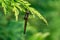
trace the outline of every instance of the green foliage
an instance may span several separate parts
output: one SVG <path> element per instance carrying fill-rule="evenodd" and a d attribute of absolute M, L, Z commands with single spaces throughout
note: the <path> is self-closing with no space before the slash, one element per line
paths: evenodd
<path fill-rule="evenodd" d="M 37 33 L 33 35 L 29 40 L 45 40 L 45 38 L 50 34 L 48 33 L 43 33 L 45 34 L 41 33 Z"/>
<path fill-rule="evenodd" d="M 12 9 L 12 12 L 14 12 L 16 19 L 17 22 L 18 18 L 19 13 L 24 12 L 26 12 L 26 9 L 30 11 L 33 15 L 35 14 L 36 15 L 41 19 L 47 24 L 48 24 L 46 20 L 38 11 L 31 7 L 29 6 L 32 5 L 28 2 L 23 0 L 4 0 L 0 1 L 0 3 L 1 4 L 0 7 L 1 5 L 2 6 L 5 14 L 6 16 L 6 13 L 10 12 Z M 10 11 L 10 9 L 11 9 L 11 10 Z M 9 10 L 9 11 L 8 12 L 8 10 Z"/>
<path fill-rule="evenodd" d="M 47 18 L 48 22 L 49 25 L 48 25 L 48 28 L 46 29 L 46 28 L 44 28 L 45 26 L 44 24 L 42 24 L 42 27 L 40 27 L 40 28 L 42 32 L 47 32 L 45 30 L 48 30 L 50 32 L 50 36 L 46 38 L 46 40 L 60 40 L 60 0 L 29 0 L 30 3 L 32 3 L 36 9 L 38 9 L 40 12 L 42 12 L 42 14 Z M 41 8 L 39 9 L 39 8 Z M 37 5 L 37 6 L 36 6 Z M 45 29 L 45 30 L 44 30 Z"/>
<path fill-rule="evenodd" d="M 17 3 L 14 3 L 14 2 L 8 0 L 5 0 L 8 1 L 7 3 L 4 2 L 5 3 L 4 5 L 5 5 L 4 7 L 6 6 L 7 8 L 6 10 L 8 13 L 6 13 L 6 16 L 3 15 L 3 12 L 2 12 L 3 10 L 1 10 L 1 8 L 0 8 L 0 40 L 5 39 L 5 40 L 10 40 L 11 39 L 11 40 L 15 40 L 16 39 L 16 40 L 24 40 L 24 38 L 26 38 L 26 40 L 60 40 L 60 0 L 26 0 L 30 2 L 29 4 L 27 4 L 28 6 L 31 5 L 32 7 L 28 7 L 32 9 L 28 9 L 28 10 L 31 10 L 30 12 L 35 10 L 35 12 L 34 13 L 32 12 L 33 16 L 31 15 L 29 16 L 28 25 L 27 25 L 26 36 L 24 37 L 24 34 L 23 34 L 23 29 L 24 29 L 24 20 L 23 20 L 23 17 L 24 17 L 24 12 L 26 11 L 25 9 L 26 9 L 26 6 L 24 6 L 26 4 L 20 6 L 20 2 Z M 40 13 L 43 14 L 44 17 L 47 18 L 49 25 L 46 27 L 46 25 L 43 22 L 39 20 L 39 18 L 41 19 L 41 17 L 38 18 L 38 17 L 40 14 L 37 15 L 37 14 L 35 14 L 36 10 L 37 9 Z M 13 10 L 14 7 L 16 7 L 16 10 L 20 11 L 18 13 L 19 13 L 19 21 L 17 22 L 15 21 L 14 17 L 15 18 L 14 15 L 15 15 L 15 13 L 11 12 Z M 0 7 L 3 5 L 1 4 L 2 0 L 0 0 Z M 12 7 L 8 7 L 7 4 Z M 13 5 L 16 5 L 17 4 L 17 6 L 13 6 Z M 23 4 L 23 2 L 21 2 L 21 4 Z M 19 0 L 17 0 L 18 2 Z M 36 8 L 36 9 L 33 8 Z M 32 3 L 30 4 L 30 3 Z M 10 14 L 10 13 L 12 13 Z M 7 15 L 7 14 L 9 14 Z M 7 35 L 7 34 L 9 34 Z M 16 1 L 15 2 L 16 2 Z M 25 2 L 25 1 L 24 2 Z M 12 4 L 11 4 L 12 3 Z M 6 4 L 6 5 L 5 4 Z M 11 5 L 12 5 L 12 6 Z M 19 6 L 18 5 L 19 5 Z M 23 13 L 22 13 L 23 12 Z M 14 15 L 13 14 L 14 14 Z M 49 35 L 50 34 L 50 35 Z"/>
<path fill-rule="evenodd" d="M 1 7 L 0 9 L 2 8 L 3 10 L 0 10 L 0 40 L 25 40 L 26 39 L 26 40 L 45 40 L 45 39 L 49 35 L 49 33 L 45 32 L 44 33 L 40 32 L 40 30 L 41 28 L 40 27 L 41 27 L 40 23 L 42 23 L 41 20 L 43 20 L 46 24 L 48 24 L 46 20 L 40 13 L 39 11 L 37 11 L 36 9 L 34 9 L 34 7 L 28 1 L 24 1 L 24 0 L 0 0 L 0 7 Z M 31 12 L 30 12 L 32 15 L 31 14 L 29 18 L 31 18 L 28 20 L 27 30 L 26 30 L 26 36 L 23 34 L 24 31 L 23 31 L 24 30 L 24 20 L 23 20 L 24 15 L 26 11 L 26 9 Z M 16 21 L 15 20 L 14 18 L 16 18 Z M 4 11 L 4 14 L 3 14 L 3 11 Z M 30 6 L 32 6 L 31 8 Z M 34 18 L 33 16 L 35 16 Z M 6 14 L 4 15 L 4 14 Z M 42 19 L 40 20 L 40 19 Z M 16 21 L 18 21 L 16 22 Z M 24 39 L 24 38 L 26 38 Z M 14 17 L 15 16 L 15 17 Z M 19 20 L 18 20 L 19 19 Z M 43 30 L 43 29 L 42 29 Z"/>

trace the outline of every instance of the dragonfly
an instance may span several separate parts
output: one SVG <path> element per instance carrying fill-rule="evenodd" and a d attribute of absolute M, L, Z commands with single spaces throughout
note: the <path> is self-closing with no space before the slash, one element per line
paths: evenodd
<path fill-rule="evenodd" d="M 24 27 L 24 35 L 26 32 L 27 23 L 30 12 L 28 11 L 26 11 L 26 13 L 24 17 L 25 22 Z"/>

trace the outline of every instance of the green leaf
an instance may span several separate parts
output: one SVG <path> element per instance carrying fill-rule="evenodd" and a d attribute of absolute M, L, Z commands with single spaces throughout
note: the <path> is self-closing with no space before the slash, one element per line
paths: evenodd
<path fill-rule="evenodd" d="M 15 5 L 20 11 L 25 12 L 25 9 L 19 5 L 18 6 L 19 3 Z"/>
<path fill-rule="evenodd" d="M 19 10 L 14 6 L 13 10 L 15 13 L 16 21 L 18 21 Z"/>
<path fill-rule="evenodd" d="M 31 5 L 29 2 L 25 1 L 22 2 L 27 6 Z"/>
<path fill-rule="evenodd" d="M 35 9 L 31 7 L 29 7 L 30 12 L 34 15 L 35 14 L 36 15 L 41 19 L 48 25 L 47 20 Z"/>
<path fill-rule="evenodd" d="M 44 33 L 39 32 L 41 33 L 37 33 L 32 36 L 29 40 L 44 40 L 48 35 L 49 37 L 49 33 L 48 32 L 43 34 Z"/>
<path fill-rule="evenodd" d="M 2 4 L 2 6 L 5 14 L 5 16 L 7 11 L 6 10 L 6 5 L 3 1 Z"/>

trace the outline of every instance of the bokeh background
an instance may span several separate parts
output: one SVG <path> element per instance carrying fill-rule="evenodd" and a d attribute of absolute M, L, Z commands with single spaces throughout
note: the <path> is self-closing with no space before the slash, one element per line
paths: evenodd
<path fill-rule="evenodd" d="M 23 17 L 24 19 L 24 14 L 20 14 L 19 19 L 19 20 L 17 23 L 14 16 L 11 16 L 14 14 L 9 14 L 5 16 L 4 15 L 3 10 L 2 12 L 2 8 L 0 8 L 0 40 L 60 40 L 60 0 L 26 0 L 32 4 L 31 6 L 35 8 L 37 10 L 45 17 L 48 22 L 48 25 L 47 25 L 41 20 L 36 16 L 34 18 L 30 15 L 27 26 L 26 34 L 24 36 L 24 20 Z"/>

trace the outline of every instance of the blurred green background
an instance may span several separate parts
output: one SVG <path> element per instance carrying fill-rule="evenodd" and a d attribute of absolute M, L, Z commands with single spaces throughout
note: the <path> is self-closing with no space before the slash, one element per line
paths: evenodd
<path fill-rule="evenodd" d="M 25 35 L 23 34 L 24 30 L 24 18 L 23 20 L 24 14 L 20 14 L 19 19 L 19 20 L 17 23 L 14 16 L 11 16 L 14 14 L 9 14 L 6 16 L 4 16 L 2 9 L 1 7 L 0 10 L 0 40 L 60 40 L 60 0 L 26 0 L 29 1 L 32 5 L 31 6 L 35 8 L 47 19 L 48 23 L 48 25 L 47 25 L 41 20 L 37 17 L 35 16 L 34 18 L 30 15 L 27 26 L 26 34 Z"/>

